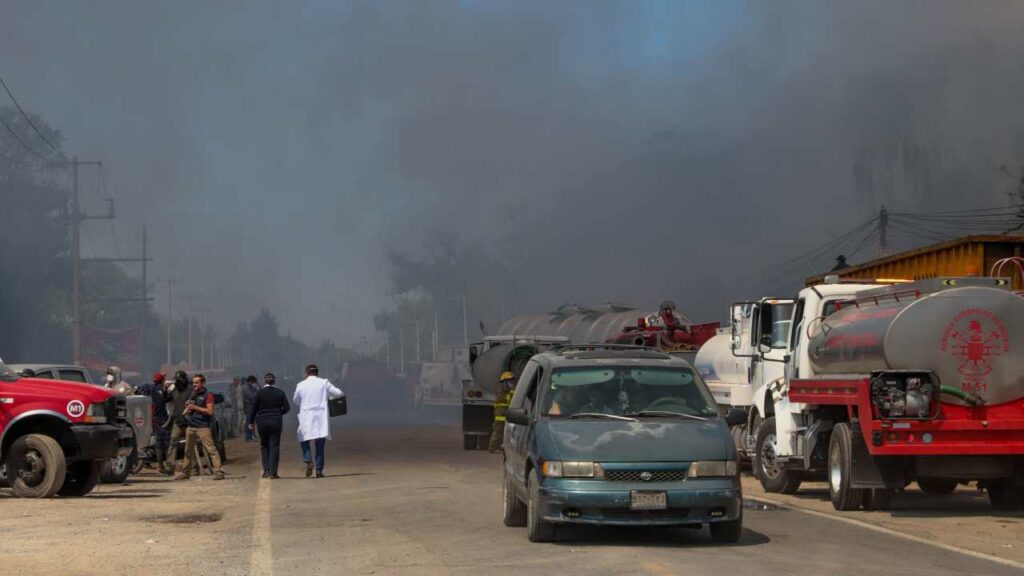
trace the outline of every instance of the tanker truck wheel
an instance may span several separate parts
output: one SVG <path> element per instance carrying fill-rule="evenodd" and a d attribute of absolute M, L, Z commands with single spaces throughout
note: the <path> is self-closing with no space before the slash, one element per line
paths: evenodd
<path fill-rule="evenodd" d="M 997 510 L 1012 511 L 1019 510 L 1024 508 L 1024 493 L 1017 485 L 1014 478 L 1006 478 L 994 481 L 987 486 L 988 493 L 991 505 Z"/>
<path fill-rule="evenodd" d="M 839 423 L 834 426 L 829 443 L 829 484 L 831 500 L 835 509 L 839 511 L 857 510 L 861 506 L 864 496 L 864 490 L 852 488 L 852 435 L 848 423 Z"/>
<path fill-rule="evenodd" d="M 863 491 L 862 506 L 865 511 L 885 511 L 891 509 L 891 500 L 893 491 L 888 489 L 866 489 Z"/>
<path fill-rule="evenodd" d="M 64 483 L 67 469 L 67 465 L 62 448 L 54 438 L 41 434 L 29 434 L 16 440 L 8 451 L 6 462 L 10 485 L 15 495 L 24 498 L 46 498 L 54 496 Z"/>
<path fill-rule="evenodd" d="M 801 472 L 784 468 L 777 459 L 777 442 L 775 418 L 771 417 L 764 421 L 758 430 L 753 463 L 754 472 L 765 491 L 771 493 L 794 494 L 799 488 L 802 481 Z"/>

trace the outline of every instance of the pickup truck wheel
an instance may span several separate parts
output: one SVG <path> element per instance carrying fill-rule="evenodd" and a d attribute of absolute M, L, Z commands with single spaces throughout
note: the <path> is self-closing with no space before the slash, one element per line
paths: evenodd
<path fill-rule="evenodd" d="M 777 442 L 775 418 L 771 416 L 760 425 L 757 433 L 756 448 L 754 453 L 753 466 L 754 471 L 766 492 L 772 493 L 793 494 L 799 489 L 802 479 L 800 471 L 785 469 L 777 460 Z"/>
<path fill-rule="evenodd" d="M 1014 478 L 1008 478 L 995 481 L 988 485 L 987 489 L 991 505 L 997 510 L 1010 511 L 1020 510 L 1024 505 L 1024 495 L 1021 490 L 1017 487 Z"/>
<path fill-rule="evenodd" d="M 740 515 L 736 520 L 710 523 L 710 529 L 712 541 L 716 543 L 736 543 L 740 539 L 742 532 L 742 511 Z"/>
<path fill-rule="evenodd" d="M 932 495 L 948 495 L 954 492 L 958 485 L 958 480 L 928 478 L 926 479 L 918 479 L 917 483 L 922 492 Z"/>
<path fill-rule="evenodd" d="M 64 483 L 67 467 L 63 450 L 54 438 L 41 434 L 29 434 L 16 440 L 10 447 L 6 461 L 10 485 L 16 496 L 26 498 L 46 498 L 54 496 Z"/>
<path fill-rule="evenodd" d="M 540 484 L 536 469 L 528 477 L 528 487 L 529 499 L 527 505 L 527 519 L 528 537 L 529 541 L 538 543 L 543 542 L 551 542 L 555 540 L 556 536 L 556 526 L 552 523 L 545 521 L 542 516 L 540 501 L 539 486 Z"/>
<path fill-rule="evenodd" d="M 83 496 L 91 492 L 99 482 L 101 471 L 101 463 L 98 461 L 87 460 L 74 463 L 68 466 L 66 476 L 63 484 L 58 492 L 59 496 L 65 496 L 78 497 Z"/>
<path fill-rule="evenodd" d="M 840 512 L 859 509 L 863 500 L 864 490 L 852 488 L 851 484 L 852 476 L 852 434 L 847 423 L 839 423 L 834 426 L 829 443 L 829 484 L 831 500 L 835 509 Z"/>
<path fill-rule="evenodd" d="M 503 521 L 505 526 L 512 527 L 522 527 L 527 525 L 527 511 L 526 507 L 516 494 L 510 478 L 506 472 L 503 478 Z"/>

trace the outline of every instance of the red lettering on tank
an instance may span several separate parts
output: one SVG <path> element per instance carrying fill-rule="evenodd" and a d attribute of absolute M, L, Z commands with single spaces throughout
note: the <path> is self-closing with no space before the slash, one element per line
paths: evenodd
<path fill-rule="evenodd" d="M 958 371 L 962 378 L 961 390 L 971 392 L 987 392 L 988 384 L 987 380 L 993 369 L 993 362 L 1001 355 L 1010 350 L 1008 333 L 1002 321 L 991 311 L 979 308 L 972 308 L 959 313 L 948 323 L 942 335 L 940 350 L 954 356 L 960 363 Z"/>

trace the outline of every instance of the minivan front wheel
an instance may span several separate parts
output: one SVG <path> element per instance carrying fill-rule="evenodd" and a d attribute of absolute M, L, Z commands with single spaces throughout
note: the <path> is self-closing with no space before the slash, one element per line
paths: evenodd
<path fill-rule="evenodd" d="M 504 474 L 503 487 L 503 521 L 505 526 L 512 527 L 522 527 L 527 525 L 527 508 L 516 494 L 510 478 L 507 472 Z"/>
<path fill-rule="evenodd" d="M 551 542 L 555 540 L 556 536 L 556 526 L 552 523 L 548 522 L 542 518 L 539 489 L 540 483 L 536 469 L 528 475 L 528 490 L 529 498 L 527 504 L 527 517 L 528 539 L 532 542 Z"/>
<path fill-rule="evenodd" d="M 735 520 L 711 523 L 709 527 L 711 533 L 712 541 L 716 543 L 737 543 L 742 534 L 742 510 L 740 516 Z"/>

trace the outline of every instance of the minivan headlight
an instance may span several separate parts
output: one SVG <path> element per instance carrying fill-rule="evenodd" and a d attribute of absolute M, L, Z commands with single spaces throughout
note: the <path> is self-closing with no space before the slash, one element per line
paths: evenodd
<path fill-rule="evenodd" d="M 604 478 L 604 473 L 599 463 L 591 462 L 574 462 L 552 461 L 545 461 L 542 466 L 542 472 L 545 477 L 580 478 Z"/>
<path fill-rule="evenodd" d="M 699 461 L 691 463 L 688 469 L 687 478 L 734 477 L 738 475 L 738 463 L 734 460 L 726 461 Z"/>

